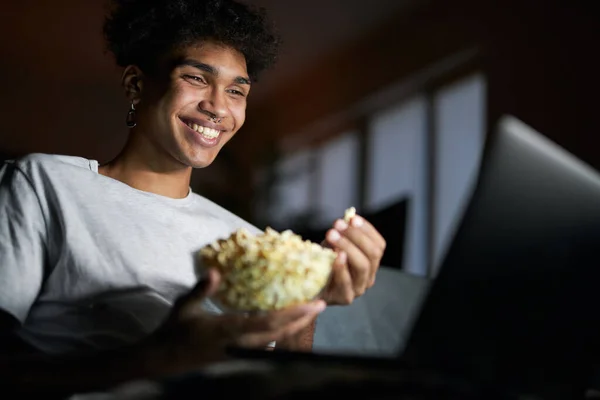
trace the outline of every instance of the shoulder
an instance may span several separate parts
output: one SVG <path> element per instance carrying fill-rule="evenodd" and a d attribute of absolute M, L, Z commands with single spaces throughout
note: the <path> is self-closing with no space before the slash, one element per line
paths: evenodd
<path fill-rule="evenodd" d="M 97 175 L 97 162 L 86 158 L 70 156 L 34 153 L 12 160 L 7 160 L 0 164 L 0 185 L 3 187 L 7 186 L 16 187 L 20 190 L 27 190 L 32 189 L 37 193 L 54 192 L 61 189 L 66 192 L 74 191 L 85 182 L 90 181 L 93 175 Z"/>
<path fill-rule="evenodd" d="M 97 170 L 97 161 L 81 157 L 39 153 L 32 153 L 14 160 L 8 160 L 4 163 L 12 164 L 16 168 L 25 173 L 39 171 L 62 170 L 66 169 L 71 170 L 75 169 L 92 171 Z"/>
<path fill-rule="evenodd" d="M 254 234 L 262 233 L 260 229 L 210 200 L 198 194 L 193 193 L 194 203 L 200 207 L 204 212 L 208 212 L 221 221 L 226 224 L 231 232 L 241 228 L 244 228 Z"/>

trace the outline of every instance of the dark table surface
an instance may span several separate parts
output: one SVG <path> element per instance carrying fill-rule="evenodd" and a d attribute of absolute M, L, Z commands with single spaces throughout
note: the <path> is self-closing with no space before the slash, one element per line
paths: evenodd
<path fill-rule="evenodd" d="M 134 382 L 106 393 L 73 396 L 71 400 L 128 400 L 222 398 L 226 399 L 241 396 L 245 399 L 300 399 L 311 400 L 312 396 L 371 399 L 408 399 L 412 400 L 479 399 L 498 399 L 523 400 L 536 398 L 508 392 L 498 387 L 479 385 L 457 377 L 430 371 L 411 369 L 399 365 L 395 367 L 390 363 L 384 363 L 378 367 L 372 364 L 363 366 L 355 364 L 318 363 L 307 361 L 275 362 L 268 360 L 234 360 L 214 365 L 197 372 L 175 377 L 159 382 Z"/>

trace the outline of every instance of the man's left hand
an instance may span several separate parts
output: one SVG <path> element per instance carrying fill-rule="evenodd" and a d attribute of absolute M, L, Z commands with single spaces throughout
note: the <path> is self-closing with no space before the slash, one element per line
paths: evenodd
<path fill-rule="evenodd" d="M 323 296 L 328 305 L 349 305 L 358 297 L 364 294 L 366 290 L 374 285 L 377 271 L 386 246 L 386 242 L 379 232 L 366 220 L 357 214 L 351 220 L 349 224 L 340 219 L 335 221 L 333 228 L 328 231 L 325 240 L 322 244 L 335 250 L 338 254 L 333 267 L 332 276 L 329 284 L 325 290 Z"/>

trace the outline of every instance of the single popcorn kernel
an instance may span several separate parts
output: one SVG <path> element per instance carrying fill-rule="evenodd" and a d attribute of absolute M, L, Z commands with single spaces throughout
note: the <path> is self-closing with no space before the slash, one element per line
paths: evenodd
<path fill-rule="evenodd" d="M 289 230 L 280 233 L 268 227 L 264 233 L 254 236 L 244 228 L 232 233 L 229 238 L 219 240 L 201 249 L 197 254 L 198 261 L 197 268 L 216 268 L 223 277 L 214 299 L 227 308 L 240 311 L 256 311 L 275 310 L 305 303 L 317 297 L 326 285 L 329 279 L 336 253 L 332 250 L 306 240 Z"/>
<path fill-rule="evenodd" d="M 344 221 L 347 223 L 349 223 L 352 218 L 356 215 L 356 211 L 355 207 L 351 207 L 347 209 L 346 208 L 344 215 Z"/>

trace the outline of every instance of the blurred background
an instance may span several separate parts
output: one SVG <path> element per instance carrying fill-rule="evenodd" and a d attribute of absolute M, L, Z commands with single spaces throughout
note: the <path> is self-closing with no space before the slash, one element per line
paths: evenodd
<path fill-rule="evenodd" d="M 476 174 L 485 140 L 502 114 L 511 113 L 597 168 L 600 164 L 597 109 L 599 63 L 596 56 L 600 39 L 595 1 L 389 0 L 253 0 L 268 9 L 285 40 L 280 63 L 256 84 L 250 96 L 247 123 L 210 168 L 194 172 L 193 189 L 259 226 L 292 229 L 318 242 L 326 230 L 351 205 L 372 221 L 387 239 L 388 247 L 383 264 L 418 276 L 433 277 Z M 120 73 L 104 49 L 101 28 L 104 11 L 103 0 L 22 0 L 3 2 L 0 12 L 0 157 L 9 158 L 32 152 L 78 155 L 106 162 L 116 155 L 126 139 L 125 115 L 129 108 L 119 85 Z"/>

